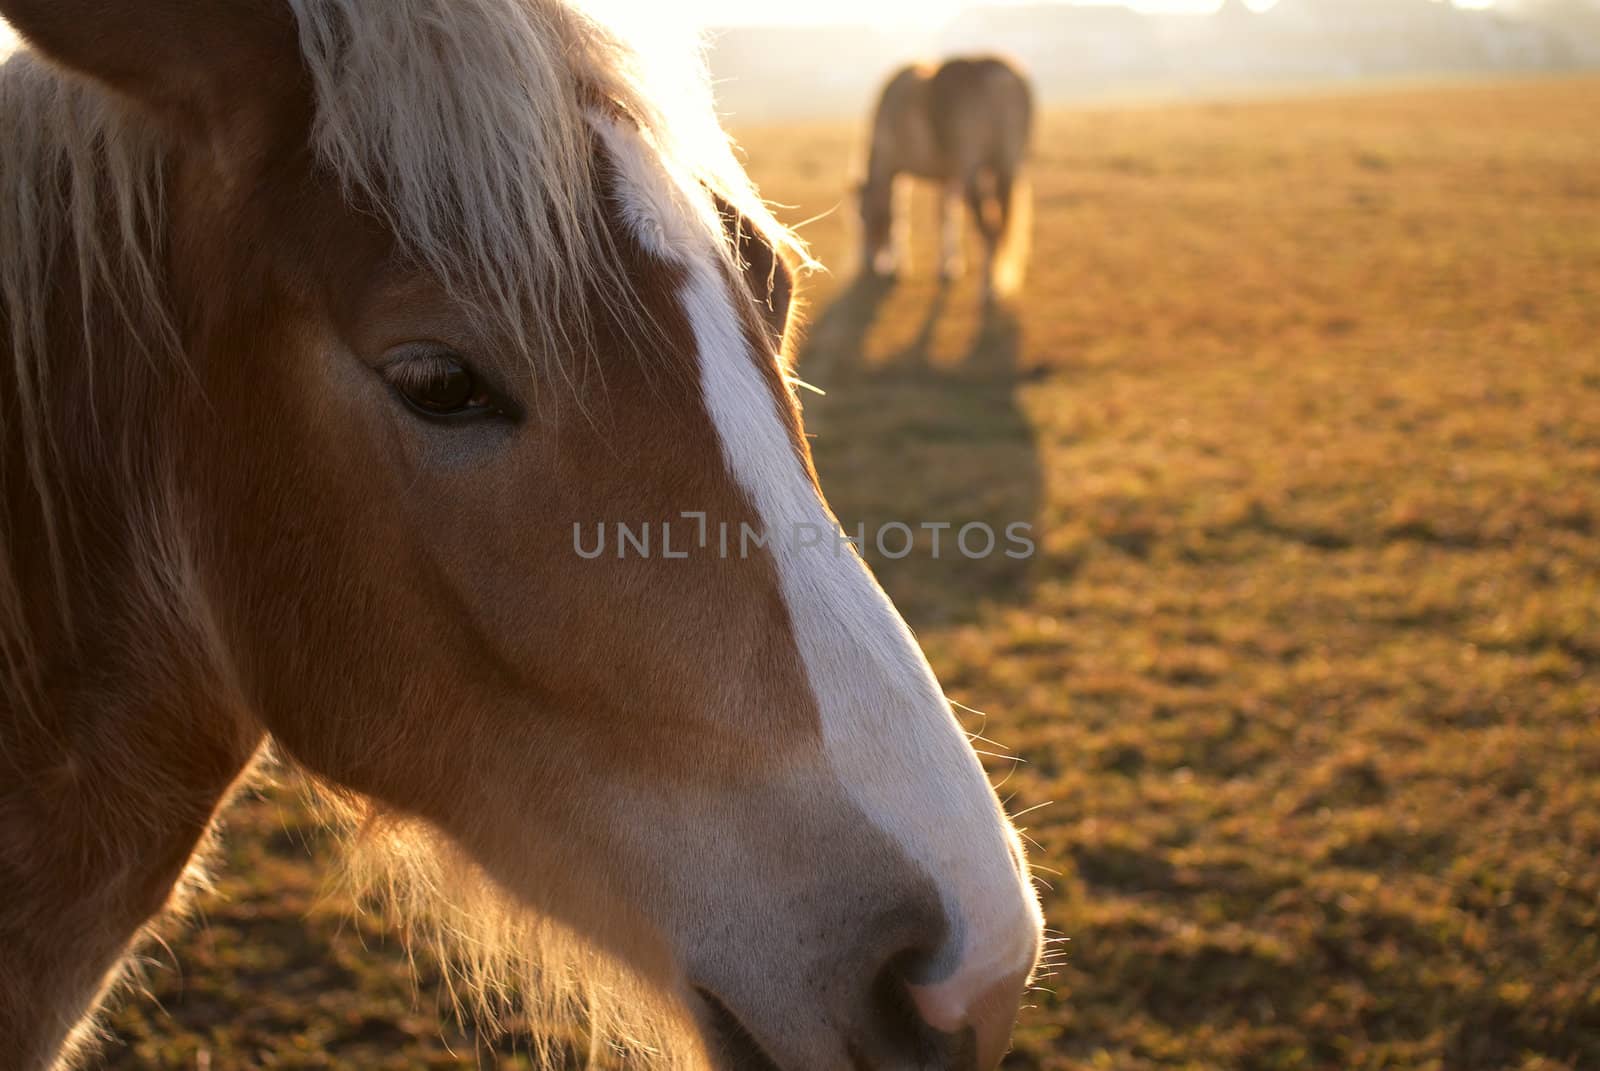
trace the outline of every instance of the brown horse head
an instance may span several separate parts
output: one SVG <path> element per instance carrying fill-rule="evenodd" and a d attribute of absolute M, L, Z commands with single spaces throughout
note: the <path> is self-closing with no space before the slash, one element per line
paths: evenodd
<path fill-rule="evenodd" d="M 780 352 L 798 246 L 760 206 L 704 105 L 656 97 L 616 39 L 554 0 L 0 1 L 33 48 L 0 69 L 0 321 L 11 356 L 3 379 L 6 509 L 0 528 L 0 735 L 8 770 L 0 780 L 0 930 L 0 1034 L 19 1039 L 23 1068 L 47 1067 L 147 919 L 164 905 L 224 797 L 265 742 L 355 802 L 396 869 L 446 881 L 431 910 L 467 935 L 463 955 L 489 975 L 557 945 L 618 965 L 694 1025 L 688 1058 L 721 1067 L 993 1067 L 1039 948 L 1039 915 L 1014 833 L 911 634 L 839 532 L 818 488 Z M 527 974 L 561 998 L 573 964 L 540 962 Z"/>

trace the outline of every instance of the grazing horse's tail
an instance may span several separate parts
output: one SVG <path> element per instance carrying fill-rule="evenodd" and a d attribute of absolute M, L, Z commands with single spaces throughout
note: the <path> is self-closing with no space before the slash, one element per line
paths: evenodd
<path fill-rule="evenodd" d="M 1033 191 L 1027 172 L 1023 170 L 1012 176 L 998 190 L 1001 214 L 1000 233 L 993 261 L 993 288 L 1000 296 L 1010 296 L 1020 288 L 1024 280 L 1031 250 L 1033 223 Z"/>

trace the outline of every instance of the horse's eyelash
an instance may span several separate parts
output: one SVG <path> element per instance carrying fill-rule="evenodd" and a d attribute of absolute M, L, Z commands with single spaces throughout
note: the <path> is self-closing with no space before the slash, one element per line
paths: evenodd
<path fill-rule="evenodd" d="M 402 393 L 424 387 L 437 376 L 444 374 L 453 365 L 458 365 L 471 376 L 474 386 L 474 411 L 499 416 L 519 423 L 525 410 L 495 374 L 484 372 L 479 365 L 457 351 L 442 347 L 432 351 L 422 348 L 398 355 L 378 367 L 378 371 L 389 387 Z"/>
<path fill-rule="evenodd" d="M 454 354 L 436 353 L 401 357 L 386 363 L 380 369 L 383 376 L 396 387 L 418 388 L 438 376 L 447 373 L 452 365 L 459 365 L 481 383 L 482 378 L 470 362 Z"/>

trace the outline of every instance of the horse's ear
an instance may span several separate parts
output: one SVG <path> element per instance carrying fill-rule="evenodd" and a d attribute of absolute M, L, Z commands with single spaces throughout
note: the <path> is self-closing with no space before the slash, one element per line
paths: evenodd
<path fill-rule="evenodd" d="M 296 24 L 289 4 L 275 0 L 0 0 L 0 11 L 32 46 L 52 61 L 101 83 L 160 117 L 204 138 L 270 137 L 273 127 L 300 111 L 299 103 L 308 97 L 299 51 Z"/>
<path fill-rule="evenodd" d="M 718 206 L 729 233 L 734 239 L 740 260 L 743 265 L 746 284 L 759 307 L 777 348 L 781 348 L 787 332 L 794 291 L 794 271 L 786 256 L 745 216 L 719 199 Z"/>

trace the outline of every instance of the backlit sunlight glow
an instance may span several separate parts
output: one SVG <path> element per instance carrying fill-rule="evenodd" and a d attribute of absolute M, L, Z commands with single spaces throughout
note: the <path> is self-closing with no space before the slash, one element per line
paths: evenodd
<path fill-rule="evenodd" d="M 608 17 L 644 18 L 654 24 L 676 23 L 682 29 L 755 24 L 874 24 L 933 28 L 944 24 L 966 7 L 1013 6 L 1008 0 L 810 0 L 797 4 L 789 0 L 679 0 L 667 6 L 655 0 L 587 0 L 587 6 Z M 1205 14 L 1221 8 L 1223 0 L 1123 0 L 1123 5 L 1151 14 Z M 5 21 L 0 19 L 0 58 L 15 50 L 17 38 Z M 1452 0 L 1459 7 L 1481 8 L 1493 6 L 1495 0 Z M 1247 6 L 1257 11 L 1271 8 L 1278 0 L 1245 0 Z M 1116 0 L 1109 3 L 1089 3 L 1084 6 L 1115 6 Z"/>
<path fill-rule="evenodd" d="M 668 6 L 653 0 L 589 0 L 589 6 L 607 15 L 658 14 L 663 5 L 670 8 L 674 21 L 697 24 L 702 27 L 765 24 L 849 25 L 872 24 L 932 28 L 942 25 L 964 8 L 1013 6 L 1035 0 L 810 0 L 797 4 L 789 0 L 681 0 Z M 1219 10 L 1224 0 L 1122 0 L 1122 5 L 1149 14 L 1206 14 Z M 1451 0 L 1457 7 L 1482 8 L 1494 6 L 1494 0 Z M 1278 0 L 1245 0 L 1246 6 L 1259 12 L 1271 8 Z M 1117 0 L 1081 0 L 1081 6 L 1117 6 Z"/>
<path fill-rule="evenodd" d="M 944 24 L 966 7 L 1007 6 L 994 0 L 815 0 L 797 4 L 783 0 L 683 0 L 670 6 L 675 19 L 704 26 L 766 24 L 847 25 L 871 24 L 933 28 Z M 1222 0 L 1131 0 L 1127 6 L 1150 12 L 1203 14 L 1219 7 Z M 654 0 L 590 0 L 590 6 L 606 14 L 628 14 L 659 7 Z M 1266 8 L 1276 0 L 1252 0 L 1251 7 Z"/>

